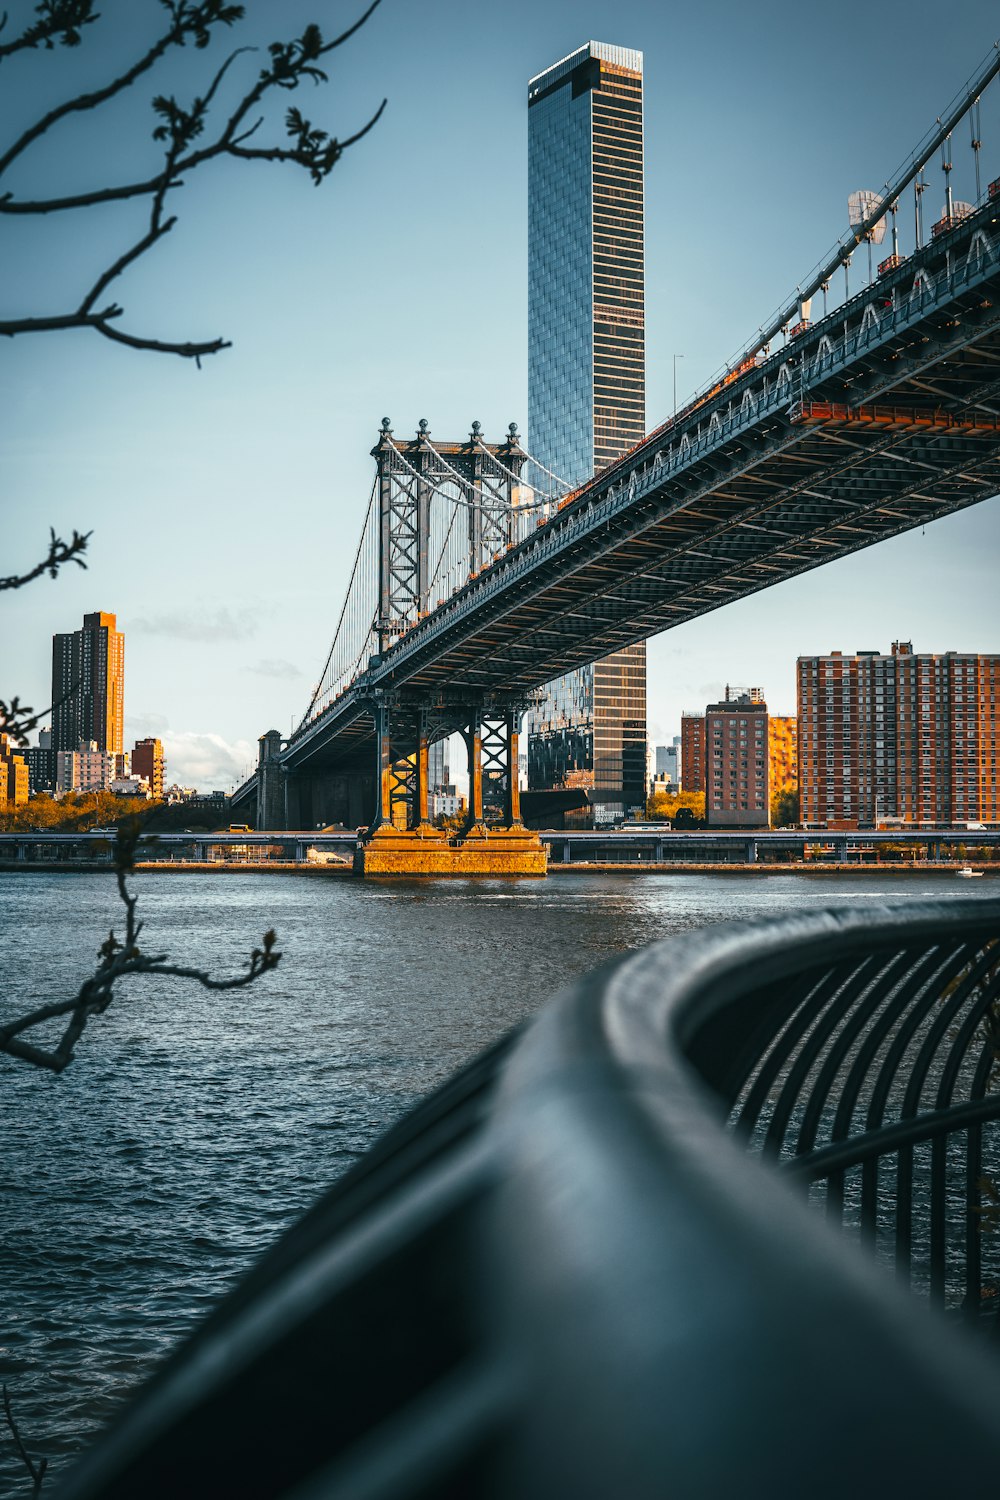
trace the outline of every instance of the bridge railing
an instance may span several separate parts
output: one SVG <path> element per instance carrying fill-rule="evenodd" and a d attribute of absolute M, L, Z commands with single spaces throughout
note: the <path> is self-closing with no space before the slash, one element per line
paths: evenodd
<path fill-rule="evenodd" d="M 544 1008 L 535 1021 L 468 1067 L 383 1139 L 257 1266 L 62 1485 L 62 1500 L 124 1500 L 125 1496 L 439 1497 L 740 1497 L 973 1494 L 994 1482 L 1000 1441 L 1000 1369 L 985 1341 L 921 1305 L 847 1239 L 907 1241 L 914 1289 L 961 1306 L 986 1329 L 975 1295 L 1000 1282 L 995 1252 L 973 1219 L 995 1154 L 994 1011 L 1000 974 L 1000 902 L 980 900 L 855 910 L 718 928 L 661 944 L 603 967 Z M 824 1181 L 825 1224 L 789 1178 Z M 900 1227 L 929 1219 L 927 1236 Z"/>

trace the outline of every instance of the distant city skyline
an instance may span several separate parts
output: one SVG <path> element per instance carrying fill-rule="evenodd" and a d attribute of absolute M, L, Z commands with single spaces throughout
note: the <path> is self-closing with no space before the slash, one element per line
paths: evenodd
<path fill-rule="evenodd" d="M 440 431 L 527 421 L 525 80 L 588 37 L 612 37 L 646 56 L 647 388 L 651 423 L 670 414 L 675 354 L 680 401 L 703 384 L 793 289 L 845 226 L 847 193 L 885 181 L 980 62 L 995 34 L 994 8 L 959 0 L 933 39 L 899 3 L 873 10 L 849 0 L 819 46 L 803 39 L 801 9 L 784 0 L 761 10 L 725 0 L 710 11 L 660 14 L 644 3 L 509 6 L 500 31 L 492 16 L 442 2 L 415 23 L 388 0 L 332 65 L 332 87 L 309 96 L 312 117 L 344 135 L 387 93 L 384 120 L 318 191 L 302 179 L 232 162 L 177 195 L 178 228 L 122 285 L 137 321 L 180 336 L 226 333 L 236 346 L 203 366 L 113 348 L 79 333 L 14 340 L 4 348 L 2 448 L 6 573 L 31 565 L 44 550 L 48 527 L 94 529 L 88 570 L 0 597 L 0 633 L 19 644 L 2 689 L 42 706 L 48 699 L 50 637 L 102 602 L 111 605 L 130 641 L 126 738 L 160 737 L 175 780 L 207 789 L 227 785 L 255 760 L 257 736 L 273 726 L 286 733 L 303 710 L 332 635 L 372 477 L 368 452 L 385 413 L 403 434 L 424 415 Z M 685 707 L 720 700 L 728 680 L 761 683 L 776 712 L 795 712 L 795 657 L 911 639 L 918 653 L 1000 649 L 994 573 L 1000 530 L 996 499 L 659 636 L 649 643 L 649 739 L 670 741 Z M 65 289 L 103 264 L 104 231 L 89 211 L 75 220 L 61 267 L 48 223 L 6 226 L 13 267 L 6 296 L 11 312 L 29 314 L 53 286 Z M 87 48 L 24 56 L 5 78 L 2 128 L 7 138 L 72 81 L 100 78 L 107 60 Z M 382 227 L 385 184 L 404 168 L 441 189 L 422 201 L 419 234 Z M 93 138 L 85 132 L 61 137 L 66 156 L 26 158 L 16 185 L 94 171 L 80 156 Z M 121 103 L 114 149 L 143 161 L 153 83 Z M 857 74 L 859 55 L 880 57 L 879 78 L 859 106 L 845 106 L 843 79 Z M 986 177 L 1000 176 L 1000 120 L 993 105 L 982 117 Z M 261 42 L 312 17 L 312 6 L 289 0 L 280 23 L 252 17 Z M 461 184 L 473 182 L 494 210 L 472 233 Z M 215 61 L 189 49 L 181 81 L 196 89 Z M 955 195 L 968 197 L 968 143 L 955 142 Z M 145 11 L 130 9 L 125 41 L 142 42 Z"/>

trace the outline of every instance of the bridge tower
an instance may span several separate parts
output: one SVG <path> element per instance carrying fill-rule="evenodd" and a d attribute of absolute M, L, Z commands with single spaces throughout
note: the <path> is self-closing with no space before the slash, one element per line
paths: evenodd
<path fill-rule="evenodd" d="M 465 578 L 474 576 L 514 543 L 518 507 L 524 492 L 520 477 L 528 455 L 521 446 L 516 424 L 511 422 L 503 444 L 489 444 L 483 439 L 481 423 L 474 421 L 467 441 L 432 442 L 427 420 L 421 419 L 415 438 L 397 442 L 388 417 L 383 419 L 378 442 L 372 451 L 377 467 L 378 509 L 378 594 L 376 628 L 380 655 L 440 601 L 432 593 L 438 565 L 453 536 L 460 536 L 454 525 L 456 507 L 466 513 L 467 556 L 464 560 Z M 435 495 L 442 497 L 446 514 L 435 532 L 432 502 Z"/>

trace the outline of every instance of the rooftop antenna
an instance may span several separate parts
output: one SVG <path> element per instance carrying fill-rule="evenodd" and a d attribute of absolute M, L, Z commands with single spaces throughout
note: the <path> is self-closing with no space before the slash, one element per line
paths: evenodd
<path fill-rule="evenodd" d="M 884 201 L 881 195 L 871 190 L 859 190 L 850 194 L 848 200 L 849 221 L 852 228 L 859 228 L 867 223 L 883 207 Z M 884 238 L 886 229 L 885 214 L 874 223 L 869 225 L 863 236 L 868 245 L 868 282 L 872 283 L 872 244 L 881 244 Z"/>

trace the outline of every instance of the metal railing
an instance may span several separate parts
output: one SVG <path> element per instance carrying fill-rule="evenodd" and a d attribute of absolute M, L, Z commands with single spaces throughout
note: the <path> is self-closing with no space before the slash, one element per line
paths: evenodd
<path fill-rule="evenodd" d="M 828 1218 L 856 1226 L 859 1239 L 907 1246 L 900 1265 L 933 1302 L 977 1302 L 988 1276 L 971 1184 L 991 1169 L 994 1043 L 990 1020 L 1000 978 L 1000 901 L 985 899 L 874 907 L 708 929 L 612 962 L 558 997 L 528 1026 L 473 1063 L 388 1134 L 252 1271 L 61 1486 L 64 1500 L 223 1495 L 381 1500 L 427 1497 L 746 1497 L 973 1494 L 993 1484 L 1000 1450 L 1000 1368 L 985 1344 L 906 1292 L 804 1202 L 788 1177 L 818 1182 Z M 952 1233 L 950 1203 L 958 1202 L 964 1232 Z"/>

